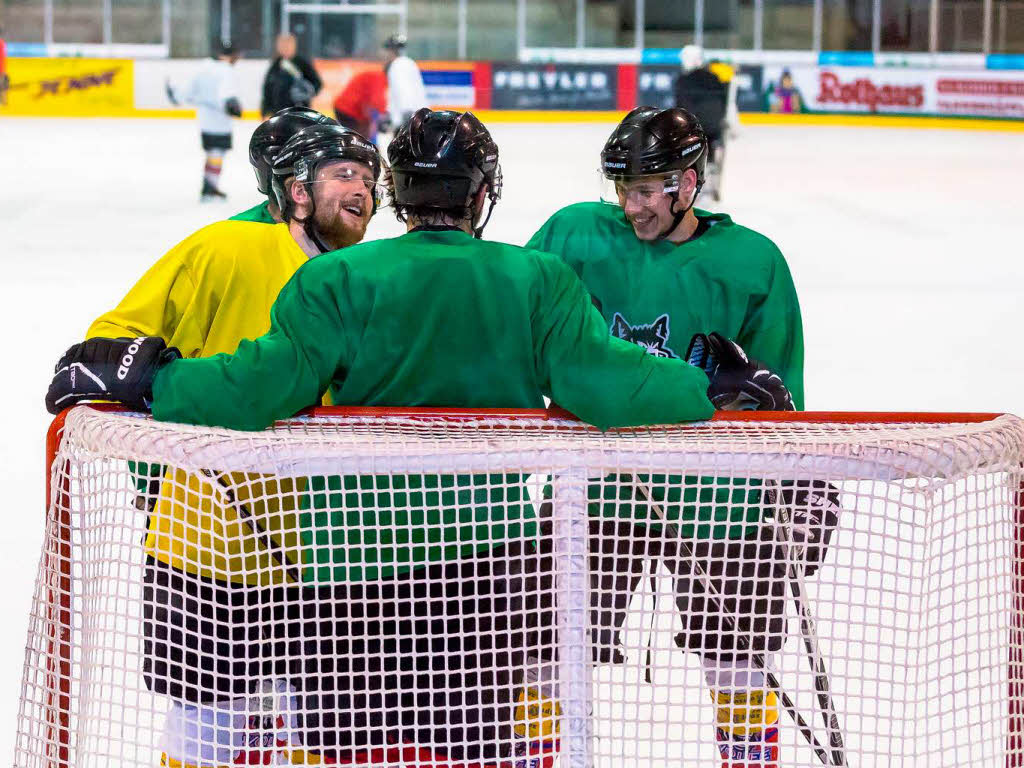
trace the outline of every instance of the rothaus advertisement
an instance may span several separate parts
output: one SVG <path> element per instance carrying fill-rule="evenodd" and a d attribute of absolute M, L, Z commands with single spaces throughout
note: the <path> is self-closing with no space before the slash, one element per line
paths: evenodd
<path fill-rule="evenodd" d="M 775 112 L 846 112 L 988 117 L 999 118 L 1024 118 L 1024 73 L 1017 72 L 858 67 L 796 67 L 766 66 L 764 70 L 763 109 Z"/>
<path fill-rule="evenodd" d="M 612 65 L 494 63 L 492 67 L 492 109 L 615 110 L 617 102 L 617 67 Z"/>

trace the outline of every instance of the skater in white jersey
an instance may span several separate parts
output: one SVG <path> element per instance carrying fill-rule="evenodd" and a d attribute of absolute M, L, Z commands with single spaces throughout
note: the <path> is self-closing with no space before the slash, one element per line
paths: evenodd
<path fill-rule="evenodd" d="M 218 55 L 204 64 L 185 89 L 178 90 L 169 81 L 166 85 L 167 96 L 173 104 L 190 104 L 196 107 L 205 159 L 201 195 L 202 203 L 226 198 L 218 186 L 225 152 L 232 148 L 232 121 L 243 114 L 234 72 L 234 65 L 239 57 L 234 46 L 226 44 L 221 46 Z"/>

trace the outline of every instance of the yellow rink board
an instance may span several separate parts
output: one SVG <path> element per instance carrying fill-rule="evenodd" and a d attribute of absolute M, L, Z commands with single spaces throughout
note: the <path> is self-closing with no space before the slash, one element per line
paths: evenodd
<path fill-rule="evenodd" d="M 46 58 L 10 58 L 6 64 L 10 81 L 6 105 L 0 108 L 0 115 L 52 116 L 71 117 L 93 116 L 116 117 L 134 115 L 134 62 L 130 59 Z"/>

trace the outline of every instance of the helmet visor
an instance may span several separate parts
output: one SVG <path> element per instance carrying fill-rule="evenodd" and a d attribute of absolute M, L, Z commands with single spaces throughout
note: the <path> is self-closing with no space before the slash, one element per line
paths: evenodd
<path fill-rule="evenodd" d="M 301 178 L 296 167 L 296 179 L 308 184 L 329 184 L 338 186 L 340 194 L 344 195 L 363 189 L 370 195 L 376 208 L 382 204 L 384 186 L 374 179 L 372 169 L 356 161 L 343 161 L 329 161 L 321 166 L 322 170 L 318 170 L 314 178 Z M 306 177 L 314 175 L 305 172 Z"/>
<path fill-rule="evenodd" d="M 682 173 L 677 171 L 663 174 L 647 175 L 635 175 L 617 174 L 610 176 L 600 171 L 600 201 L 624 207 L 628 200 L 641 205 L 654 205 L 662 196 L 678 195 Z"/>

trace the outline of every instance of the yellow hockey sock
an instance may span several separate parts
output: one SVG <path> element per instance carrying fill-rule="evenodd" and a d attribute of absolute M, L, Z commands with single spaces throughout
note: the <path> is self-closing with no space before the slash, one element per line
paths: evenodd
<path fill-rule="evenodd" d="M 728 691 L 712 692 L 712 697 L 717 709 L 716 726 L 734 736 L 751 736 L 773 725 L 779 720 L 779 707 L 777 694 L 773 691 L 753 690 L 749 691 Z"/>
<path fill-rule="evenodd" d="M 561 715 L 561 708 L 557 701 L 543 695 L 537 686 L 526 686 L 517 697 L 513 716 L 514 722 L 514 731 L 517 736 L 534 740 L 551 738 L 557 736 L 559 732 L 559 719 Z"/>

